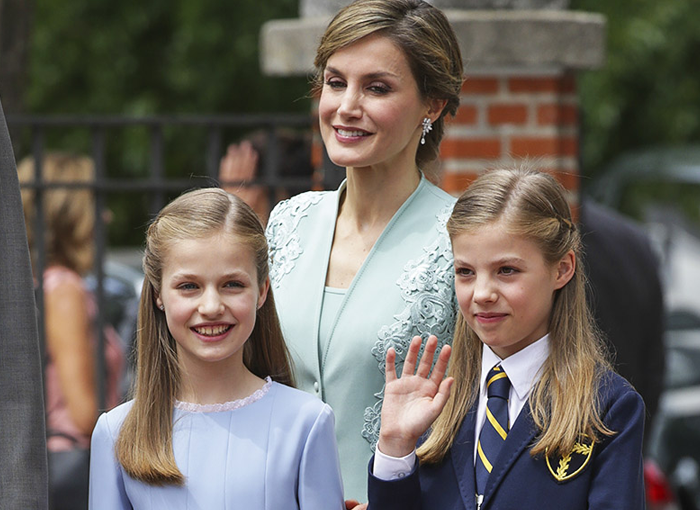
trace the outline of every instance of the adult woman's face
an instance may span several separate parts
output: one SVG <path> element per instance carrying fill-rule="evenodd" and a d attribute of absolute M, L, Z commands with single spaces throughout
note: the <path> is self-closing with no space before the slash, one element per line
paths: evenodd
<path fill-rule="evenodd" d="M 323 75 L 324 82 L 319 103 L 320 130 L 330 159 L 339 166 L 352 167 L 367 167 L 379 165 L 415 165 L 415 157 L 421 133 L 421 121 L 430 112 L 427 103 L 422 99 L 406 58 L 402 50 L 386 37 L 373 34 L 335 52 L 328 60 Z"/>

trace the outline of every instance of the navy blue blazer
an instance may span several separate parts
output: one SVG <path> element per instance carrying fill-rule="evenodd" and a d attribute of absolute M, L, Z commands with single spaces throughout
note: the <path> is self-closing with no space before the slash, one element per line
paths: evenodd
<path fill-rule="evenodd" d="M 509 432 L 503 448 L 496 460 L 485 491 L 481 510 L 574 510 L 585 509 L 636 510 L 645 508 L 642 449 L 645 407 L 640 396 L 625 379 L 612 372 L 604 377 L 601 387 L 601 415 L 606 426 L 615 431 L 615 435 L 604 438 L 590 448 L 590 442 L 579 443 L 569 458 L 546 459 L 541 456 L 534 458 L 530 455 L 530 448 L 537 434 L 529 409 L 529 404 L 525 406 Z M 474 446 L 476 406 L 465 417 L 453 446 L 442 462 L 436 465 L 416 466 L 406 477 L 391 481 L 382 481 L 372 475 L 373 458 L 369 465 L 369 510 L 476 510 L 474 463 Z"/>

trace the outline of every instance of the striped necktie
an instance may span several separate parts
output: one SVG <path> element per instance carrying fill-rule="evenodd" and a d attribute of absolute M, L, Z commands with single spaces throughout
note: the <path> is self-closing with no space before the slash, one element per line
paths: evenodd
<path fill-rule="evenodd" d="M 508 400 L 511 384 L 506 374 L 498 364 L 490 370 L 487 376 L 487 393 L 486 418 L 480 433 L 477 448 L 477 453 L 475 466 L 477 495 L 483 495 L 486 487 L 486 483 L 493 467 L 493 463 L 497 457 L 505 441 L 509 430 L 508 407 Z"/>

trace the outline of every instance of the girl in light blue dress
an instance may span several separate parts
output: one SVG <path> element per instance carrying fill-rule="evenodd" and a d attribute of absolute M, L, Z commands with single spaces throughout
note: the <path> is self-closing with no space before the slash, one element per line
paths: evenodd
<path fill-rule="evenodd" d="M 138 320 L 138 364 L 134 399 L 101 416 L 91 438 L 90 509 L 270 509 L 332 510 L 344 508 L 332 410 L 317 398 L 292 388 L 293 375 L 269 287 L 267 246 L 261 222 L 244 202 L 218 188 L 187 192 L 164 208 L 148 229 L 143 265 L 145 274 Z"/>

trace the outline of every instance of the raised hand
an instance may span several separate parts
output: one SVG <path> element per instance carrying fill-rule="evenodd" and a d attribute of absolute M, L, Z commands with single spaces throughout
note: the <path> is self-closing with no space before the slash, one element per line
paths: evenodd
<path fill-rule="evenodd" d="M 407 456 L 414 448 L 419 437 L 427 431 L 444 407 L 448 399 L 453 378 L 445 376 L 446 371 L 451 352 L 450 346 L 443 346 L 431 374 L 431 367 L 437 346 L 437 338 L 431 335 L 427 340 L 423 354 L 417 366 L 416 364 L 422 341 L 420 336 L 413 337 L 406 357 L 401 378 L 397 377 L 395 367 L 396 352 L 392 347 L 387 350 L 386 361 L 386 384 L 381 416 L 381 426 L 378 445 L 379 450 L 384 454 L 395 457 Z"/>

